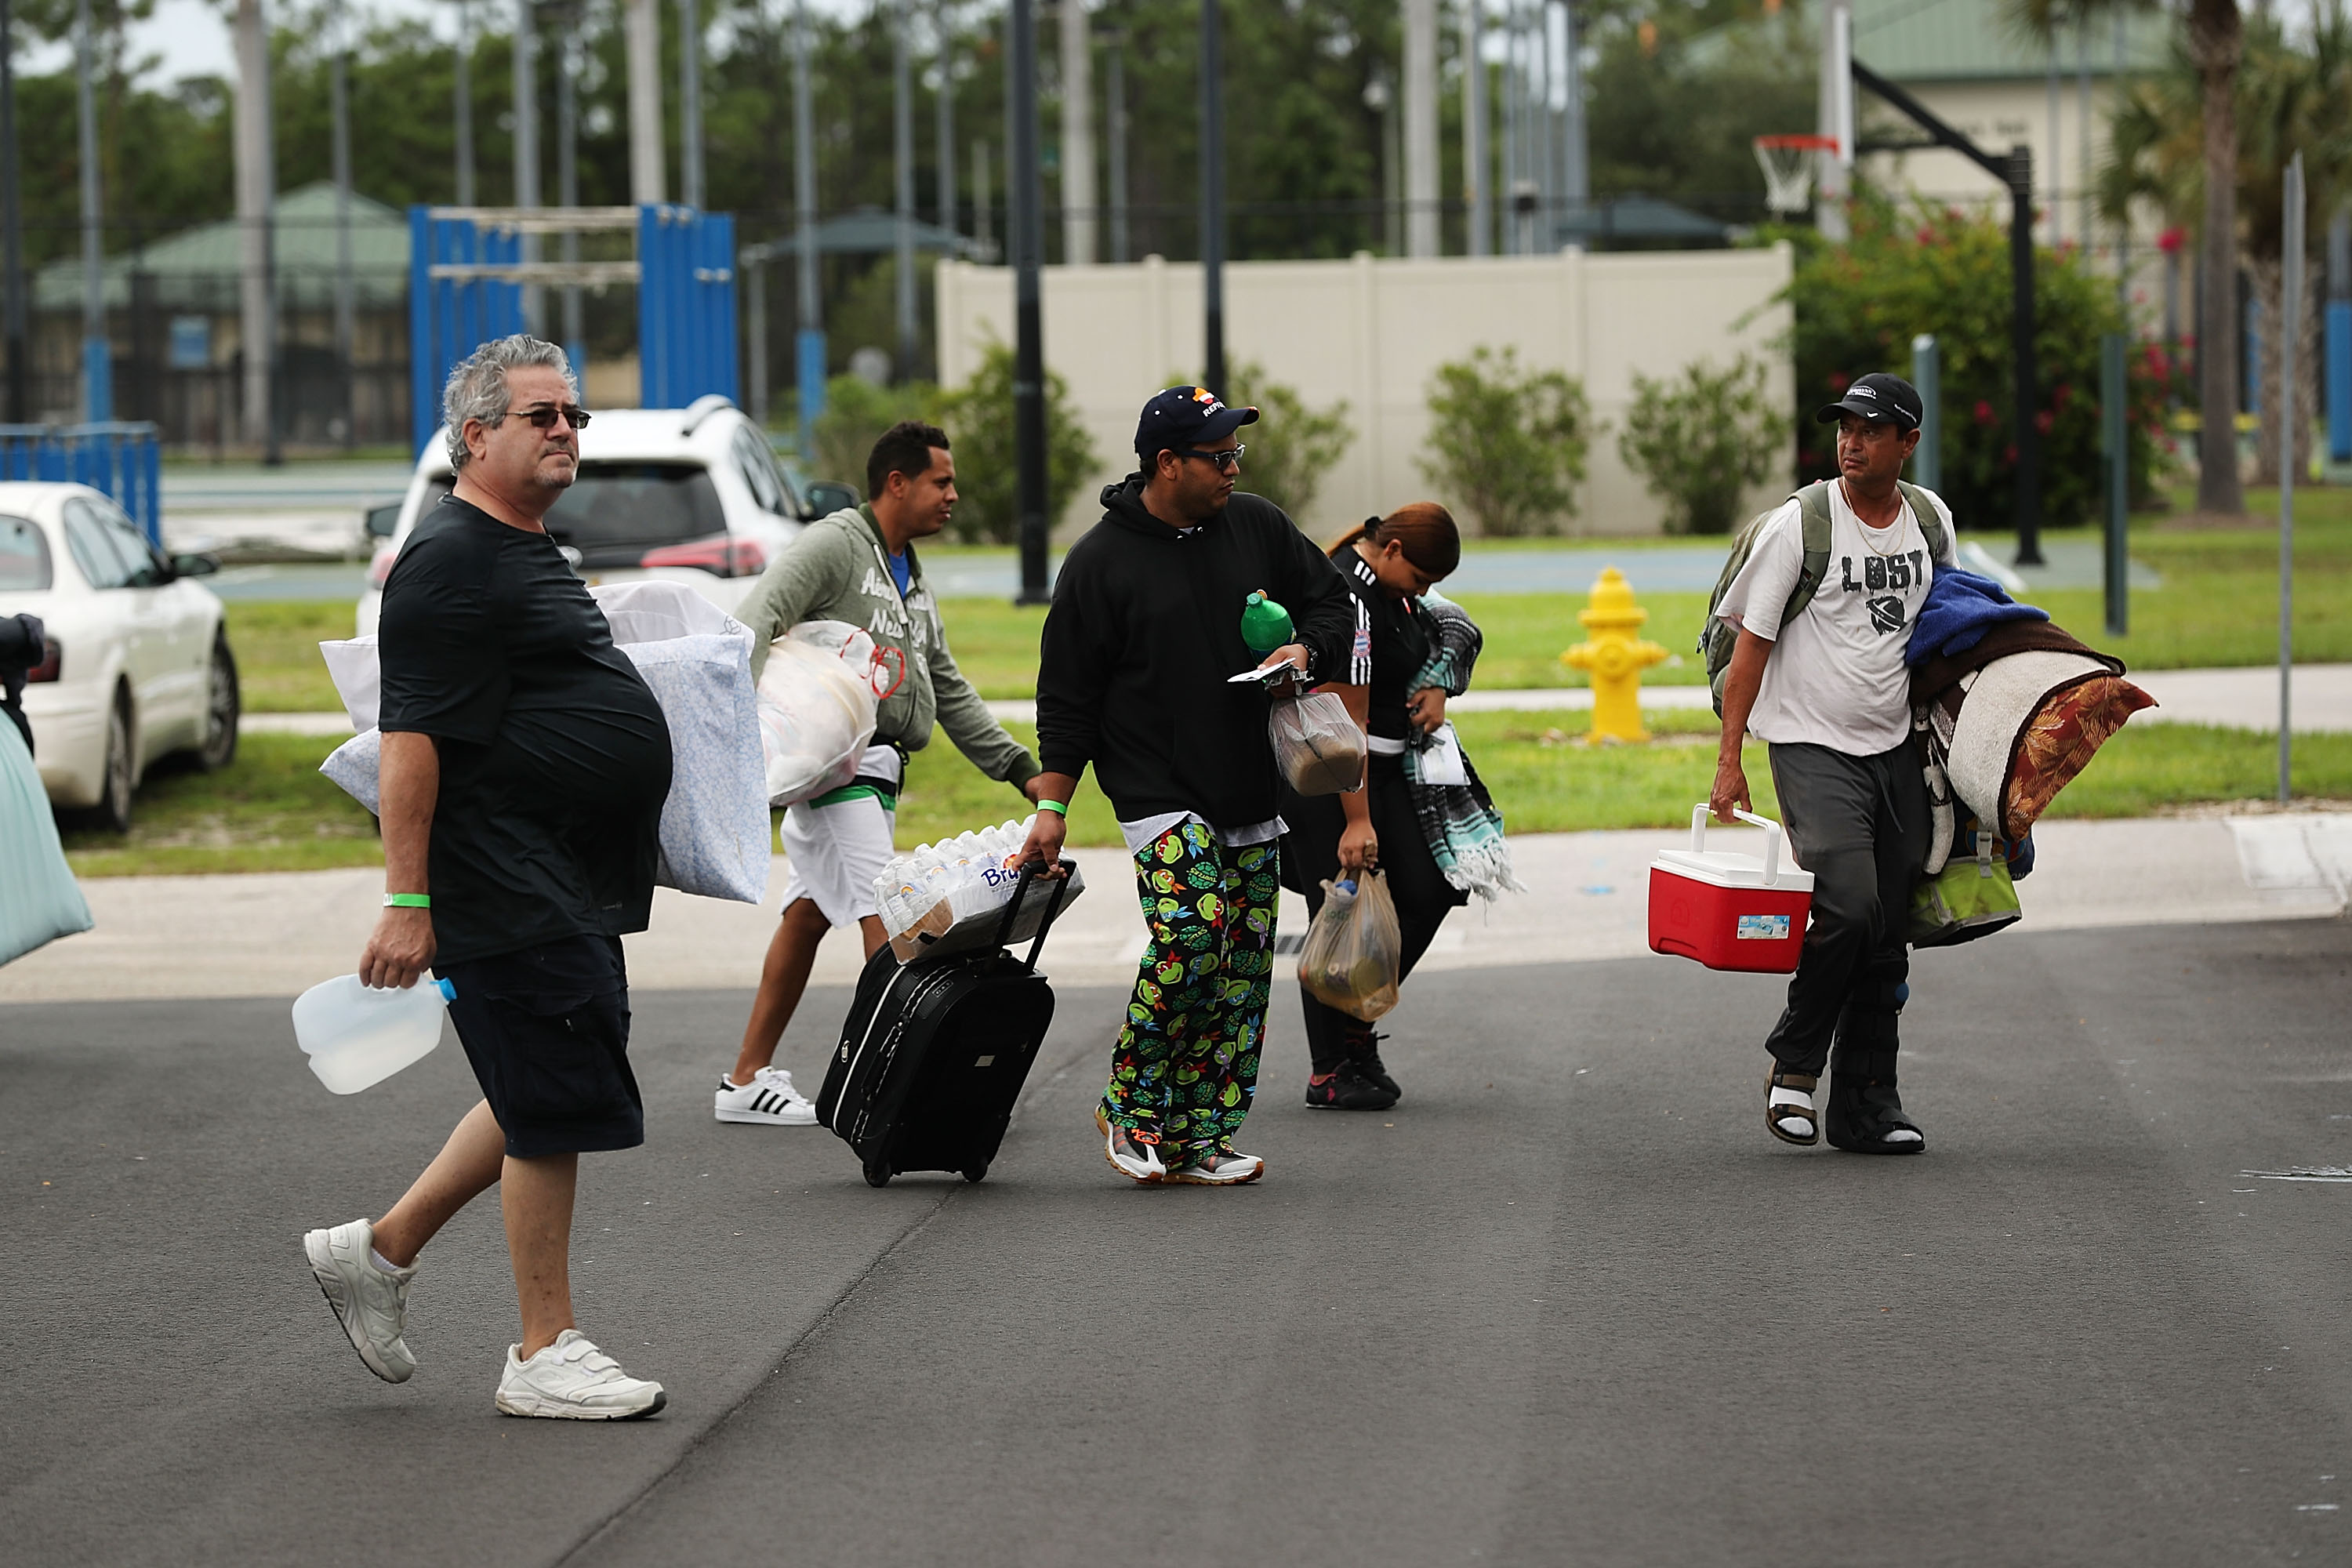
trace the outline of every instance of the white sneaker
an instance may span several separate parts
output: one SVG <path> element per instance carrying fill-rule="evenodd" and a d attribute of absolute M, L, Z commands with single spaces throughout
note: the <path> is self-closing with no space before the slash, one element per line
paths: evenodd
<path fill-rule="evenodd" d="M 416 1266 L 388 1272 L 374 1262 L 372 1222 L 364 1218 L 328 1229 L 312 1229 L 304 1237 L 304 1249 L 312 1272 L 329 1303 L 364 1364 L 380 1378 L 394 1384 L 406 1381 L 415 1373 L 416 1362 L 404 1340 L 405 1300 Z"/>
<path fill-rule="evenodd" d="M 519 1345 L 510 1346 L 495 1399 L 497 1410 L 511 1415 L 592 1420 L 627 1420 L 650 1415 L 664 1408 L 667 1394 L 659 1384 L 631 1377 L 576 1329 L 567 1329 L 551 1343 L 526 1361 L 518 1359 Z"/>
<path fill-rule="evenodd" d="M 804 1126 L 817 1124 L 815 1105 L 795 1089 L 790 1072 L 771 1067 L 758 1070 L 749 1085 L 738 1087 L 722 1076 L 716 1093 L 714 1106 L 716 1120 L 725 1122 Z"/>
<path fill-rule="evenodd" d="M 1213 1149 L 1195 1156 L 1188 1163 L 1171 1173 L 1167 1180 L 1176 1184 L 1213 1185 L 1244 1184 L 1257 1181 L 1265 1173 L 1265 1163 L 1260 1157 L 1237 1152 L 1228 1144 L 1221 1144 Z"/>

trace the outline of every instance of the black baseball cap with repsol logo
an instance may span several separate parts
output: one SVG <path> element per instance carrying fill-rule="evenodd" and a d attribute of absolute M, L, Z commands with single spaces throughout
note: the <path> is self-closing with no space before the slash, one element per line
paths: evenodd
<path fill-rule="evenodd" d="M 1191 384 L 1167 388 L 1151 398 L 1142 409 L 1135 439 L 1136 451 L 1148 468 L 1160 450 L 1213 449 L 1243 426 L 1256 422 L 1261 415 L 1256 407 L 1230 408 L 1207 389 Z"/>
<path fill-rule="evenodd" d="M 1872 373 L 1856 379 L 1838 400 L 1819 409 L 1817 423 L 1834 423 L 1849 413 L 1869 419 L 1890 421 L 1905 431 L 1919 428 L 1922 418 L 1922 401 L 1916 390 L 1906 380 L 1891 374 Z"/>

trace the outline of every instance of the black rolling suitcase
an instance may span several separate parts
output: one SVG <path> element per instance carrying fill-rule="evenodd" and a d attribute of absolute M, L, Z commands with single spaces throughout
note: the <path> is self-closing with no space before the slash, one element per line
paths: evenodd
<path fill-rule="evenodd" d="M 868 1183 L 879 1188 L 902 1171 L 956 1171 L 973 1183 L 982 1180 L 1007 1129 L 1013 1108 L 1052 1019 L 1055 996 L 1034 963 L 1068 886 L 1061 878 L 1041 882 L 1026 868 L 1003 917 L 998 942 L 982 952 L 901 965 L 888 945 L 877 951 L 861 975 L 855 999 L 817 1100 L 817 1116 L 856 1151 Z M 1046 895 L 1053 900 L 1025 960 L 1016 960 L 1002 947 L 1024 899 Z"/>

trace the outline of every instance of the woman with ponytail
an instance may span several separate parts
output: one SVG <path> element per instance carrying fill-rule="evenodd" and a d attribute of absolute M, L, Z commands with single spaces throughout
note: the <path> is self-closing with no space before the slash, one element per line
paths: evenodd
<path fill-rule="evenodd" d="M 1319 911 L 1325 881 L 1377 868 L 1385 874 L 1403 939 L 1400 978 L 1409 975 L 1450 910 L 1467 900 L 1440 868 L 1420 821 L 1405 753 L 1444 723 L 1445 689 L 1419 680 L 1437 647 L 1421 599 L 1460 563 L 1460 541 L 1454 521 L 1444 507 L 1424 500 L 1369 521 L 1333 546 L 1330 554 L 1353 601 L 1355 629 L 1348 667 L 1329 684 L 1367 732 L 1370 752 L 1365 787 L 1350 794 L 1307 798 L 1284 791 L 1282 866 L 1285 880 Z M 1305 1099 L 1311 1108 L 1385 1110 L 1402 1096 L 1381 1059 L 1372 1026 L 1319 1001 L 1301 988 L 1312 1068 Z"/>

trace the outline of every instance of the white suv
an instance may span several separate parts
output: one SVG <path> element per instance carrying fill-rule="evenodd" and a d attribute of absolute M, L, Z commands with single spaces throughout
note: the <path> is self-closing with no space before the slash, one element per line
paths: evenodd
<path fill-rule="evenodd" d="M 576 479 L 545 518 L 547 531 L 591 584 L 646 579 L 680 580 L 722 609 L 733 612 L 776 554 L 801 531 L 809 516 L 807 504 L 776 462 L 766 435 L 729 399 L 713 394 L 681 410 L 599 410 L 579 436 L 581 457 Z M 376 631 L 383 587 L 399 551 L 424 516 L 453 488 L 445 429 L 436 433 L 418 461 L 390 541 L 376 551 L 356 616 L 359 636 Z"/>

